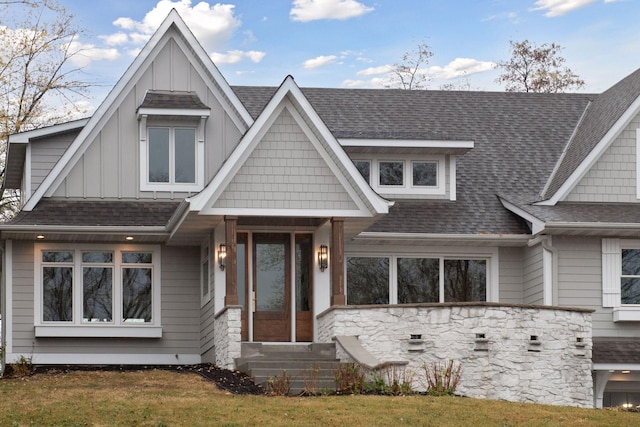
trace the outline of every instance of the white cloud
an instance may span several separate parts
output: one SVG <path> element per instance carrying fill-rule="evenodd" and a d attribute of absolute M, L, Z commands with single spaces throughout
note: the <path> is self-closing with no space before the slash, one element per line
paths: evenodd
<path fill-rule="evenodd" d="M 513 23 L 517 23 L 519 22 L 518 13 L 516 12 L 505 12 L 499 14 L 491 15 L 486 17 L 481 20 L 482 22 L 486 22 L 496 20 L 508 20 Z"/>
<path fill-rule="evenodd" d="M 342 20 L 357 17 L 375 10 L 373 7 L 369 7 L 355 0 L 294 0 L 292 8 L 290 12 L 290 16 L 293 21 L 307 22 L 315 20 L 328 19 L 335 19 Z"/>
<path fill-rule="evenodd" d="M 115 46 L 127 44 L 130 38 L 126 34 L 122 32 L 118 32 L 110 35 L 103 35 L 97 36 L 101 39 L 109 46 Z"/>
<path fill-rule="evenodd" d="M 213 49 L 221 47 L 229 40 L 240 25 L 240 21 L 234 15 L 234 5 L 217 3 L 211 7 L 207 2 L 202 1 L 193 6 L 191 0 L 160 0 L 152 10 L 147 13 L 141 21 L 136 21 L 128 17 L 120 17 L 112 23 L 123 30 L 131 32 L 129 35 L 134 43 L 141 43 L 146 42 L 166 17 L 171 9 L 175 8 L 200 42 L 209 49 Z"/>
<path fill-rule="evenodd" d="M 537 0 L 534 7 L 529 10 L 536 11 L 541 10 L 546 11 L 545 16 L 552 17 L 560 16 L 573 11 L 589 5 L 596 2 L 598 0 Z M 605 0 L 605 4 L 614 1 L 612 0 Z"/>
<path fill-rule="evenodd" d="M 113 48 L 99 48 L 92 44 L 86 44 L 73 40 L 68 45 L 68 50 L 71 55 L 70 62 L 76 66 L 81 67 L 85 67 L 89 65 L 94 61 L 99 60 L 104 60 L 113 61 L 119 59 L 120 55 L 117 49 Z"/>
<path fill-rule="evenodd" d="M 457 58 L 444 66 L 433 66 L 419 70 L 418 74 L 426 77 L 428 81 L 445 81 L 462 77 L 468 77 L 474 74 L 490 71 L 495 69 L 495 63 L 468 58 Z M 346 87 L 363 87 L 380 88 L 397 87 L 397 78 L 393 74 L 393 66 L 389 65 L 383 65 L 381 66 L 368 68 L 357 72 L 357 76 L 371 78 L 367 81 L 363 80 L 346 80 L 342 82 L 341 86 Z"/>
<path fill-rule="evenodd" d="M 392 70 L 392 66 L 388 65 L 384 65 L 376 67 L 371 67 L 357 72 L 356 74 L 359 76 L 368 76 L 384 74 L 388 73 Z"/>
<path fill-rule="evenodd" d="M 319 56 L 315 58 L 304 61 L 303 66 L 306 69 L 314 69 L 329 65 L 330 65 L 336 62 L 337 56 L 333 55 L 327 56 Z"/>
<path fill-rule="evenodd" d="M 219 64 L 235 64 L 240 62 L 244 59 L 248 59 L 255 63 L 259 63 L 263 59 L 266 54 L 265 52 L 255 51 L 250 51 L 232 50 L 225 53 L 213 52 L 210 56 L 214 63 Z"/>
<path fill-rule="evenodd" d="M 468 76 L 474 74 L 492 70 L 495 68 L 495 63 L 487 61 L 481 61 L 470 58 L 456 58 L 444 67 L 436 66 L 432 66 L 426 69 L 424 73 L 430 78 L 439 79 L 452 79 L 463 76 Z"/>

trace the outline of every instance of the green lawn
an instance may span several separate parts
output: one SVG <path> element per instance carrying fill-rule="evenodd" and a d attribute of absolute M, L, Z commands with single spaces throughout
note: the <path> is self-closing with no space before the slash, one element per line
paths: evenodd
<path fill-rule="evenodd" d="M 176 425 L 197 426 L 338 426 L 535 426 L 628 426 L 640 425 L 640 414 L 610 411 L 513 403 L 462 398 L 414 396 L 396 397 L 370 396 L 329 396 L 304 398 L 230 395 L 193 373 L 180 373 L 157 370 L 135 372 L 74 372 L 62 374 L 40 374 L 22 379 L 4 379 L 0 381 L 0 426 L 53 425 L 76 426 L 172 426 Z"/>

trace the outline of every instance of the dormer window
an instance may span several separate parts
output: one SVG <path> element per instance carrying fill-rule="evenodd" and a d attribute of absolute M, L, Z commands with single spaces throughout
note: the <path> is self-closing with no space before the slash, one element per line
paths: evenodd
<path fill-rule="evenodd" d="M 407 155 L 404 159 L 396 155 L 385 155 L 385 157 L 354 160 L 354 164 L 362 176 L 378 194 L 401 195 L 444 195 L 446 191 L 445 184 L 445 155 L 429 156 L 421 156 Z"/>
<path fill-rule="evenodd" d="M 196 148 L 196 128 L 165 127 L 149 127 L 148 132 L 148 183 L 196 184 L 197 155 Z"/>
<path fill-rule="evenodd" d="M 140 142 L 140 191 L 164 191 L 197 192 L 204 188 L 204 135 L 205 123 L 211 111 L 199 99 L 194 92 L 148 91 L 138 110 Z"/>

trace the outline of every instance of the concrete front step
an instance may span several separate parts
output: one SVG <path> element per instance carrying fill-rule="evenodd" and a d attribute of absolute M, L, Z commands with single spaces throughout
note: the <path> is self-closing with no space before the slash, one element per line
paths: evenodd
<path fill-rule="evenodd" d="M 335 374 L 339 366 L 339 362 L 336 358 L 335 344 L 277 344 L 243 343 L 241 350 L 242 357 L 236 360 L 237 369 L 253 377 L 256 384 L 262 384 L 268 391 L 270 379 L 276 387 L 283 379 L 283 373 L 285 372 L 290 385 L 289 393 L 293 395 L 299 394 L 303 391 L 312 392 L 318 392 L 324 389 L 335 389 Z"/>

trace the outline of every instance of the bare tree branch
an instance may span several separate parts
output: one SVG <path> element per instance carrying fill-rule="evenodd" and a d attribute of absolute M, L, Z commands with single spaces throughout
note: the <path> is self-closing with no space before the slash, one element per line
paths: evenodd
<path fill-rule="evenodd" d="M 505 91 L 555 93 L 582 88 L 586 83 L 569 68 L 564 66 L 565 58 L 560 55 L 562 47 L 556 43 L 544 44 L 537 46 L 526 40 L 519 42 L 511 40 L 511 59 L 497 63 L 496 68 L 503 70 L 495 82 L 506 85 Z"/>

